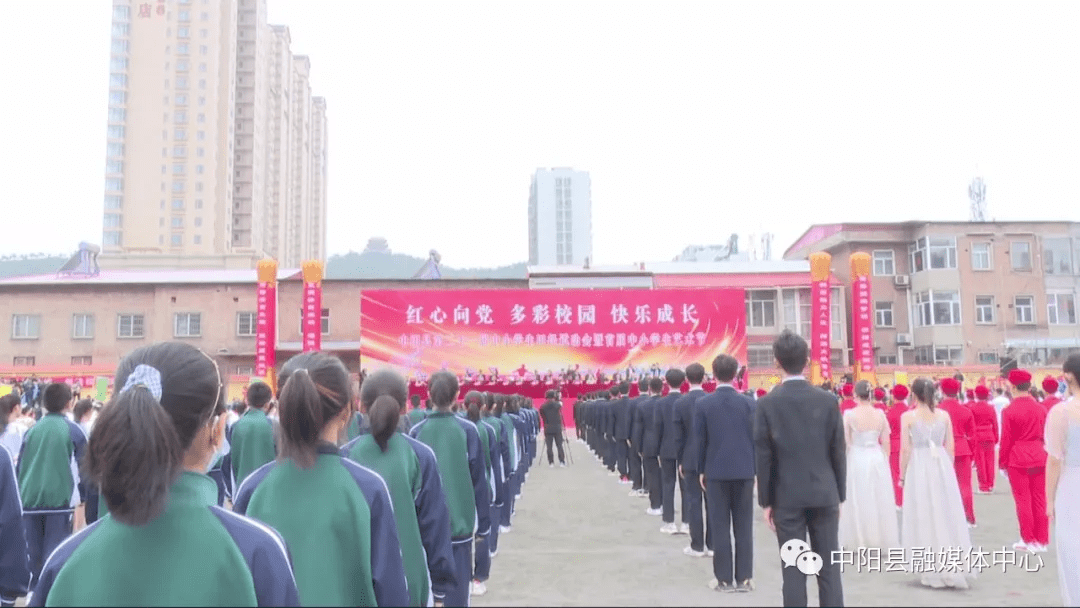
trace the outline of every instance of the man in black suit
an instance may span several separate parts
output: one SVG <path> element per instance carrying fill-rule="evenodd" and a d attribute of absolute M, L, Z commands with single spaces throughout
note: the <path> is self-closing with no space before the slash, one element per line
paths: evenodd
<path fill-rule="evenodd" d="M 675 423 L 681 436 L 685 438 L 679 457 L 679 483 L 682 500 L 682 519 L 690 536 L 690 546 L 684 548 L 684 554 L 693 557 L 705 557 L 707 551 L 712 552 L 711 530 L 706 524 L 702 506 L 704 495 L 698 480 L 699 467 L 697 454 L 698 446 L 696 439 L 694 413 L 697 407 L 696 403 L 706 395 L 701 385 L 704 380 L 705 370 L 701 364 L 693 363 L 686 367 L 685 377 L 689 385 L 688 392 L 680 396 L 675 404 Z"/>
<path fill-rule="evenodd" d="M 650 396 L 641 403 L 643 427 L 642 455 L 644 478 L 651 505 L 645 512 L 650 515 L 662 515 L 661 475 L 658 456 L 659 452 L 659 439 L 656 428 L 658 415 L 657 407 L 663 388 L 663 380 L 653 376 L 649 381 Z"/>
<path fill-rule="evenodd" d="M 540 409 L 540 415 L 543 426 L 549 468 L 554 466 L 554 459 L 551 444 L 555 443 L 558 453 L 560 467 L 565 467 L 565 458 L 563 446 L 563 434 L 561 404 L 558 400 L 558 392 L 549 389 L 546 393 L 546 400 Z"/>
<path fill-rule="evenodd" d="M 755 432 L 756 464 L 759 503 L 763 508 L 766 521 L 776 533 L 780 548 L 790 540 L 809 541 L 810 550 L 822 559 L 823 565 L 817 577 L 820 606 L 843 606 L 843 597 L 840 567 L 831 560 L 833 552 L 839 550 L 838 531 L 840 508 L 846 497 L 846 446 L 839 406 L 836 398 L 824 390 L 811 386 L 801 375 L 807 363 L 809 349 L 805 339 L 786 329 L 774 342 L 773 353 L 784 377 L 780 385 L 757 401 Z M 795 567 L 782 565 L 784 606 L 803 607 L 807 605 L 806 576 Z"/>
<path fill-rule="evenodd" d="M 645 378 L 638 381 L 639 395 L 628 401 L 631 419 L 631 429 L 629 454 L 628 458 L 629 474 L 632 483 L 631 496 L 647 496 L 643 483 L 642 450 L 642 437 L 644 429 L 640 405 L 648 396 L 648 382 Z"/>
<path fill-rule="evenodd" d="M 717 591 L 748 591 L 753 590 L 753 498 L 755 449 L 754 444 L 754 402 L 732 386 L 739 363 L 734 357 L 724 354 L 715 358 L 711 366 L 718 384 L 714 393 L 702 397 L 696 401 L 694 430 L 699 483 L 707 495 L 706 503 L 715 546 L 713 567 Z M 731 535 L 736 540 L 732 556 Z"/>
<path fill-rule="evenodd" d="M 614 432 L 616 464 L 620 477 L 620 484 L 630 484 L 628 460 L 629 456 L 629 440 L 632 422 L 628 402 L 629 386 L 620 382 L 613 389 L 613 397 L 612 406 L 614 422 Z"/>
<path fill-rule="evenodd" d="M 679 530 L 675 523 L 674 516 L 678 461 L 684 440 L 675 424 L 675 403 L 681 397 L 680 388 L 685 379 L 683 370 L 672 368 L 667 371 L 664 377 L 671 391 L 658 401 L 655 414 L 659 449 L 658 454 L 660 462 L 663 519 L 664 525 L 660 531 L 669 534 L 678 534 Z"/>

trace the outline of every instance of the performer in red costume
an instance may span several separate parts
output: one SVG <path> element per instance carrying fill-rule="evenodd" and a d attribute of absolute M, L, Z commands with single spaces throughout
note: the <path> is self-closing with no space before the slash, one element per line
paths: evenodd
<path fill-rule="evenodd" d="M 975 436 L 975 425 L 971 410 L 956 399 L 962 388 L 960 382 L 953 378 L 946 378 L 941 381 L 941 390 L 945 397 L 937 407 L 947 412 L 951 420 L 954 439 L 954 465 L 966 516 L 969 523 L 973 528 L 976 524 L 973 506 L 972 475 L 972 441 Z"/>
<path fill-rule="evenodd" d="M 967 389 L 965 392 L 965 400 L 963 404 L 969 407 L 975 402 L 976 398 L 974 389 Z"/>
<path fill-rule="evenodd" d="M 1014 549 L 1038 552 L 1045 552 L 1049 544 L 1049 535 L 1045 488 L 1045 468 L 1047 456 L 1044 446 L 1044 429 L 1047 411 L 1043 405 L 1037 402 L 1028 394 L 1031 384 L 1031 374 L 1025 370 L 1014 369 L 1009 372 L 1008 380 L 1016 389 L 1013 400 L 1002 412 L 1001 437 L 999 464 L 1001 469 L 1007 472 L 1016 507 L 1021 540 L 1013 545 Z"/>
<path fill-rule="evenodd" d="M 873 392 L 874 403 L 873 406 L 878 409 L 887 414 L 889 410 L 885 403 L 886 392 L 882 387 L 876 387 Z"/>
<path fill-rule="evenodd" d="M 847 384 L 843 385 L 841 393 L 842 393 L 843 399 L 840 405 L 841 414 L 855 407 L 858 403 L 853 399 L 854 391 L 854 386 L 848 382 Z"/>
<path fill-rule="evenodd" d="M 900 474 L 901 428 L 901 415 L 910 409 L 906 400 L 909 394 L 909 390 L 904 384 L 897 384 L 892 388 L 893 404 L 886 415 L 890 428 L 890 467 L 893 481 L 896 504 L 898 509 L 902 506 L 902 487 L 899 482 Z"/>
<path fill-rule="evenodd" d="M 1042 382 L 1042 388 L 1047 396 L 1042 402 L 1042 404 L 1048 412 L 1055 404 L 1062 402 L 1057 396 L 1059 385 L 1057 380 L 1049 376 L 1047 376 Z"/>
<path fill-rule="evenodd" d="M 763 388 L 758 388 L 755 394 L 756 398 L 756 399 L 760 399 L 762 397 L 768 395 L 767 391 Z"/>
<path fill-rule="evenodd" d="M 971 404 L 971 411 L 974 419 L 975 429 L 975 439 L 972 451 L 978 480 L 978 491 L 983 494 L 990 494 L 993 490 L 995 478 L 995 450 L 999 437 L 996 410 L 988 401 L 991 392 L 987 387 L 980 385 L 974 389 L 976 401 Z"/>

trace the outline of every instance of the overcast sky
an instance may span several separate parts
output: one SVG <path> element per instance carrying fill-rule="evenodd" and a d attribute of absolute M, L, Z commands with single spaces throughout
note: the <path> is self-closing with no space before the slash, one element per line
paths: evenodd
<path fill-rule="evenodd" d="M 591 173 L 595 264 L 669 260 L 690 244 L 724 243 L 728 235 L 773 232 L 775 258 L 812 223 L 842 221 L 965 220 L 968 216 L 967 185 L 979 173 L 988 183 L 989 214 L 999 219 L 1077 219 L 1080 155 L 1080 3 L 1074 2 L 637 2 L 433 2 L 326 0 L 269 0 L 270 21 L 290 26 L 294 53 L 311 56 L 313 91 L 327 98 L 329 121 L 329 253 L 360 251 L 370 236 L 385 236 L 393 250 L 421 256 L 436 248 L 450 266 L 503 265 L 528 258 L 527 204 L 530 175 L 538 167 L 571 166 Z M 0 2 L 6 88 L 0 99 L 0 190 L 6 230 L 0 253 L 69 253 L 81 239 L 100 243 L 110 15 L 108 0 Z"/>

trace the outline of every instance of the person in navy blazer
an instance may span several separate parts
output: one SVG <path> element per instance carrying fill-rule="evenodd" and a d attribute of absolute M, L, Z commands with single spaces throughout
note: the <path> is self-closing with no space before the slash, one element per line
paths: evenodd
<path fill-rule="evenodd" d="M 713 374 L 718 384 L 714 392 L 696 399 L 694 425 L 697 465 L 700 485 L 705 492 L 710 528 L 716 527 L 712 535 L 714 547 L 713 568 L 718 590 L 747 592 L 753 590 L 753 536 L 755 453 L 754 434 L 755 404 L 751 399 L 738 392 L 732 384 L 739 367 L 738 361 L 730 355 L 721 354 L 712 363 Z M 729 527 L 734 535 L 734 556 L 732 550 Z"/>

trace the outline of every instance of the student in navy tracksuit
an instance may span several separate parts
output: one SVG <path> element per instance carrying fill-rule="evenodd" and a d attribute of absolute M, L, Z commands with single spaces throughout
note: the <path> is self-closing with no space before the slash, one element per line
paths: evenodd
<path fill-rule="evenodd" d="M 80 427 L 65 416 L 65 412 L 71 407 L 73 398 L 71 387 L 65 383 L 54 383 L 47 386 L 44 392 L 44 406 L 47 413 L 25 434 L 17 468 L 31 568 L 35 583 L 47 557 L 72 532 L 74 509 L 77 503 L 73 498 L 78 492 L 77 468 L 86 448 L 86 436 Z"/>
<path fill-rule="evenodd" d="M 216 364 L 209 356 L 187 343 L 169 342 L 138 348 L 121 362 L 114 378 L 119 389 L 96 422 L 87 455 L 87 471 L 108 505 L 109 514 L 63 542 L 49 558 L 28 602 L 28 606 L 124 606 L 168 604 L 198 606 L 298 606 L 298 595 L 283 540 L 268 527 L 215 506 L 216 486 L 206 474 L 224 442 L 223 383 Z"/>
<path fill-rule="evenodd" d="M 510 480 L 514 467 L 511 451 L 512 432 L 509 424 L 501 418 L 501 405 L 496 403 L 495 396 L 491 393 L 485 393 L 485 406 L 482 412 L 483 421 L 495 430 L 497 437 L 502 485 L 496 488 L 497 492 L 491 514 L 491 532 L 488 539 L 489 547 L 492 559 L 497 555 L 500 530 L 503 524 L 503 513 L 508 511 Z"/>
<path fill-rule="evenodd" d="M 415 524 L 424 566 L 422 575 L 430 580 L 431 600 L 442 603 L 448 591 L 455 583 L 455 566 L 451 544 L 450 519 L 436 458 L 431 448 L 402 432 L 398 429 L 380 445 L 381 438 L 393 428 L 393 412 L 385 412 L 378 401 L 389 397 L 403 409 L 397 414 L 403 417 L 407 383 L 401 375 L 385 368 L 366 376 L 360 390 L 360 406 L 371 426 L 371 433 L 358 436 L 341 449 L 341 454 L 375 470 L 383 477 L 391 491 L 407 575 L 411 580 L 421 577 L 416 565 L 405 557 L 407 534 L 403 534 L 402 517 L 410 528 Z M 422 581 L 419 590 L 409 587 L 410 597 L 421 596 L 426 607 L 428 598 L 423 591 L 429 581 Z"/>
<path fill-rule="evenodd" d="M 449 607 L 468 606 L 473 572 L 473 545 L 475 537 L 486 537 L 490 531 L 489 487 L 485 471 L 485 463 L 477 428 L 473 423 L 454 414 L 450 409 L 459 393 L 458 379 L 450 372 L 440 371 L 432 375 L 428 384 L 428 390 L 436 410 L 413 428 L 410 435 L 431 447 L 436 454 L 451 519 L 452 543 L 456 568 L 456 584 L 452 591 L 447 593 L 444 605 Z"/>
<path fill-rule="evenodd" d="M 16 599 L 28 593 L 31 578 L 20 494 L 14 464 L 14 458 L 5 447 L 0 446 L 0 606 L 13 606 Z M 0 435 L 4 432 L 6 418 L 0 421 Z"/>
<path fill-rule="evenodd" d="M 410 601 L 392 502 L 387 484 L 377 473 L 341 455 L 335 443 L 344 432 L 353 412 L 353 392 L 348 370 L 338 358 L 321 352 L 308 352 L 292 357 L 281 370 L 282 387 L 279 396 L 281 447 L 279 459 L 264 465 L 249 476 L 238 489 L 234 509 L 269 525 L 282 534 L 291 550 L 301 602 L 305 605 L 340 606 L 408 606 Z"/>

